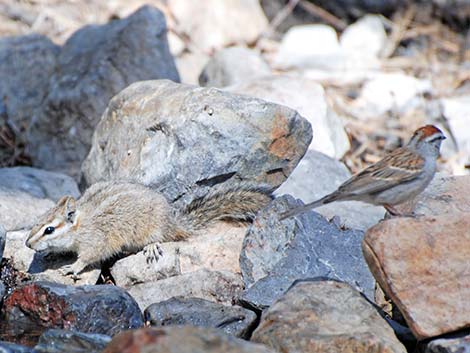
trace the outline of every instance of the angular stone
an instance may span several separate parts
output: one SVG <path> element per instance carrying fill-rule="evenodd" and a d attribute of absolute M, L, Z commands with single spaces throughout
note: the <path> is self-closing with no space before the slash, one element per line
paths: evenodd
<path fill-rule="evenodd" d="M 308 148 L 322 152 L 331 157 L 339 159 L 349 150 L 350 146 L 349 139 L 345 131 L 341 120 L 328 105 L 326 99 L 324 90 L 322 86 L 313 80 L 301 77 L 279 76 L 269 76 L 246 81 L 226 88 L 225 90 L 258 98 L 274 103 L 283 105 L 296 110 L 299 114 L 310 122 L 314 131 L 314 138 Z"/>
<path fill-rule="evenodd" d="M 201 196 L 207 192 L 212 185 L 235 180 L 276 187 L 284 181 L 306 151 L 312 137 L 311 125 L 296 112 L 288 108 L 257 99 L 232 94 L 213 88 L 204 88 L 178 84 L 165 80 L 134 83 L 113 98 L 95 132 L 91 150 L 82 167 L 85 183 L 91 184 L 100 180 L 121 179 L 131 179 L 147 185 L 153 185 L 170 200 L 178 199 L 183 204 L 190 197 Z"/>
<path fill-rule="evenodd" d="M 0 352 L 3 353 L 34 353 L 33 349 L 25 346 L 13 343 L 2 341 L 0 341 Z"/>
<path fill-rule="evenodd" d="M 159 353 L 166 353 L 170 352 L 175 353 L 275 353 L 264 346 L 250 342 L 225 334 L 219 330 L 197 327 L 187 326 L 177 327 L 148 328 L 124 332 L 115 337 L 102 353 L 142 353 L 146 352 Z"/>
<path fill-rule="evenodd" d="M 375 281 L 369 271 L 361 253 L 361 244 L 363 232 L 355 230 L 341 230 L 337 225 L 330 223 L 319 214 L 312 211 L 279 222 L 279 214 L 301 203 L 287 195 L 276 199 L 266 208 L 259 212 L 245 238 L 240 259 L 240 264 L 245 284 L 248 289 L 243 293 L 241 300 L 258 309 L 263 309 L 269 306 L 287 290 L 295 280 L 316 277 L 327 277 L 344 281 L 349 283 L 366 294 L 369 298 L 373 298 Z"/>
<path fill-rule="evenodd" d="M 211 271 L 204 269 L 168 278 L 152 282 L 148 282 L 134 285 L 128 289 L 128 293 L 136 300 L 142 311 L 152 304 L 178 296 L 183 298 L 194 297 L 200 298 L 219 303 L 230 304 L 234 298 L 240 295 L 243 288 L 243 284 L 240 277 L 232 273 L 224 271 Z"/>
<path fill-rule="evenodd" d="M 85 286 L 67 286 L 50 282 L 34 282 L 18 288 L 5 300 L 2 310 L 5 318 L 5 326 L 18 330 L 22 330 L 17 323 L 25 323 L 34 324 L 37 330 L 49 328 L 60 328 L 80 331 L 86 333 L 98 333 L 112 336 L 126 329 L 142 327 L 143 323 L 142 315 L 135 300 L 123 290 L 118 287 L 111 285 Z"/>
<path fill-rule="evenodd" d="M 40 109 L 35 115 L 28 138 L 28 152 L 33 158 L 34 164 L 52 170 L 67 170 L 69 175 L 78 176 L 80 165 L 89 149 L 93 131 L 111 97 L 133 82 L 149 79 L 167 78 L 176 81 L 180 80 L 168 48 L 165 18 L 160 11 L 149 6 L 145 6 L 125 19 L 113 21 L 105 25 L 84 27 L 71 36 L 62 48 L 57 58 L 57 66 L 49 82 L 49 91 Z"/>
<path fill-rule="evenodd" d="M 199 85 L 209 87 L 223 87 L 252 80 L 253 78 L 268 75 L 272 72 L 267 64 L 258 53 L 251 49 L 244 47 L 230 47 L 217 52 L 205 66 L 199 77 Z"/>
<path fill-rule="evenodd" d="M 20 271 L 29 273 L 34 281 L 48 281 L 70 285 L 96 284 L 101 272 L 101 269 L 91 269 L 85 272 L 80 273 L 80 279 L 75 280 L 68 276 L 63 275 L 60 270 L 63 266 L 72 264 L 77 257 L 64 255 L 50 256 L 36 252 L 25 245 L 26 238 L 29 234 L 29 230 L 25 231 L 15 231 L 7 233 L 4 257 L 11 259 L 14 267 Z"/>
<path fill-rule="evenodd" d="M 251 331 L 254 327 L 257 317 L 254 312 L 238 306 L 229 306 L 213 302 L 198 298 L 183 298 L 177 297 L 171 299 L 150 305 L 144 312 L 145 321 L 152 326 L 189 325 L 201 327 L 214 328 L 221 330 L 227 334 L 243 338 L 247 338 Z"/>
<path fill-rule="evenodd" d="M 64 352 L 73 353 L 100 353 L 111 340 L 111 337 L 106 335 L 91 333 L 85 333 L 74 331 L 55 329 L 49 329 L 41 335 L 38 343 L 34 348 L 35 352 L 42 353 L 60 353 Z"/>
<path fill-rule="evenodd" d="M 319 199 L 334 190 L 345 181 L 350 178 L 351 174 L 344 164 L 325 155 L 323 153 L 312 150 L 308 150 L 306 154 L 299 163 L 287 180 L 275 191 L 275 195 L 280 195 L 287 194 L 300 199 L 305 203 Z M 338 222 L 346 227 L 354 229 L 365 230 L 379 222 L 384 216 L 385 210 L 381 207 L 368 204 L 356 201 L 346 201 L 344 202 L 335 202 L 330 204 L 315 208 L 315 211 L 327 218 L 339 217 Z"/>
<path fill-rule="evenodd" d="M 423 349 L 424 353 L 470 353 L 470 336 L 467 331 L 461 334 L 457 334 L 449 335 L 443 338 L 435 339 L 425 344 Z"/>
<path fill-rule="evenodd" d="M 63 195 L 69 195 L 78 198 L 80 194 L 76 181 L 71 177 L 67 175 L 59 173 L 51 172 L 35 168 L 27 167 L 14 167 L 12 168 L 0 168 L 0 187 L 6 188 L 12 191 L 21 191 L 29 194 L 37 198 L 45 198 L 57 202 Z"/>
<path fill-rule="evenodd" d="M 116 262 L 111 269 L 111 273 L 117 285 L 126 288 L 130 287 L 135 284 L 149 282 L 196 271 L 202 268 L 217 271 L 228 271 L 237 274 L 241 273 L 239 262 L 239 257 L 247 226 L 235 226 L 220 222 L 205 230 L 204 234 L 184 241 L 161 243 L 161 247 L 163 254 L 156 263 L 147 263 L 147 258 L 142 251 L 124 258 Z"/>
<path fill-rule="evenodd" d="M 468 230 L 470 226 L 470 213 L 456 213 L 431 217 L 407 218 L 398 218 L 385 221 L 368 230 L 363 242 L 364 256 L 374 276 L 386 294 L 399 308 L 412 332 L 419 340 L 470 327 L 470 318 L 468 314 L 466 298 L 470 297 L 470 282 L 461 279 L 470 277 L 470 268 L 467 261 L 470 256 L 470 234 Z"/>
<path fill-rule="evenodd" d="M 331 281 L 314 281 L 298 282 L 282 297 L 276 302 L 264 313 L 259 326 L 253 334 L 252 341 L 266 344 L 278 352 L 312 353 L 317 352 L 382 352 L 405 353 L 406 349 L 398 340 L 391 329 L 375 308 L 362 297 L 360 293 L 347 284 L 329 280 Z"/>
<path fill-rule="evenodd" d="M 54 44 L 51 40 L 44 36 L 36 34 L 31 35 L 5 38 L 0 38 L 0 77 L 2 77 L 0 84 L 0 115 L 5 114 L 8 119 L 18 128 L 18 131 L 24 131 L 28 126 L 32 117 L 37 111 L 47 94 L 49 85 L 49 79 L 53 74 L 55 69 L 60 47 Z"/>
<path fill-rule="evenodd" d="M 184 33 L 190 37 L 193 44 L 203 52 L 209 53 L 215 49 L 219 49 L 234 44 L 252 43 L 257 39 L 268 24 L 267 20 L 262 10 L 258 0 L 227 0 L 223 1 L 215 0 L 206 0 L 201 2 L 197 2 L 182 0 L 172 0 L 168 2 L 169 8 L 177 24 L 177 32 Z"/>

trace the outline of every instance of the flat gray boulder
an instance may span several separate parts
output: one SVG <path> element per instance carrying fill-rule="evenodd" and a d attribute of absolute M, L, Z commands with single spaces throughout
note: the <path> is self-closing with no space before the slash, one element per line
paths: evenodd
<path fill-rule="evenodd" d="M 101 180 L 120 179 L 132 180 L 155 187 L 171 200 L 180 199 L 188 195 L 202 196 L 211 186 L 225 182 L 236 182 L 245 181 L 275 188 L 284 181 L 304 154 L 312 138 L 312 130 L 310 124 L 292 109 L 258 99 L 229 93 L 213 88 L 205 88 L 179 84 L 167 80 L 137 82 L 116 95 L 110 102 L 94 134 L 91 150 L 82 167 L 84 182 L 89 185 Z"/>

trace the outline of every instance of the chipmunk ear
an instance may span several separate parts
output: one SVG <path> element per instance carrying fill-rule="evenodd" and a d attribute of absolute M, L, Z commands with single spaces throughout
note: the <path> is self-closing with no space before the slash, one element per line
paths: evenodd
<path fill-rule="evenodd" d="M 59 204 L 63 203 L 63 207 L 64 217 L 68 222 L 73 223 L 74 223 L 76 214 L 76 201 L 73 197 L 69 196 L 64 196 L 59 202 Z"/>

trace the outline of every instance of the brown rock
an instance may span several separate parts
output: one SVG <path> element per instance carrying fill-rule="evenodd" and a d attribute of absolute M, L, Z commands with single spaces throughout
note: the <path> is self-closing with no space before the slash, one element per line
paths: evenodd
<path fill-rule="evenodd" d="M 457 213 L 433 217 L 407 218 L 397 218 L 385 221 L 369 229 L 363 241 L 363 250 L 365 258 L 373 274 L 385 292 L 399 308 L 413 333 L 419 340 L 435 336 L 470 326 L 470 317 L 468 307 L 468 299 L 470 295 L 470 268 L 468 264 L 470 256 L 470 213 Z"/>
<path fill-rule="evenodd" d="M 102 353 L 142 353 L 146 352 L 159 353 L 256 353 L 273 353 L 272 351 L 261 345 L 245 341 L 228 335 L 214 329 L 185 326 L 174 327 L 154 328 L 148 328 L 125 332 L 118 335 L 113 339 Z"/>
<path fill-rule="evenodd" d="M 330 281 L 314 281 L 298 282 L 282 297 L 269 308 L 263 315 L 260 325 L 251 336 L 253 341 L 263 343 L 278 351 L 287 353 L 292 352 L 353 352 L 357 353 L 374 352 L 407 352 L 403 346 L 394 335 L 393 331 L 375 309 L 355 290 L 345 283 Z"/>

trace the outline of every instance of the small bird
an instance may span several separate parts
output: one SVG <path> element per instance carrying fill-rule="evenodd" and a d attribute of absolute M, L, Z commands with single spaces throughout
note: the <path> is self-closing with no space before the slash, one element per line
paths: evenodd
<path fill-rule="evenodd" d="M 436 173 L 436 161 L 438 157 L 442 140 L 446 138 L 440 129 L 432 125 L 426 125 L 416 130 L 407 145 L 396 149 L 379 161 L 353 176 L 341 185 L 333 193 L 329 194 L 318 200 L 290 210 L 280 216 L 281 220 L 298 214 L 313 208 L 336 201 L 345 201 L 354 200 L 382 206 L 393 216 L 411 216 L 399 212 L 394 206 L 414 198 L 426 188 Z"/>

